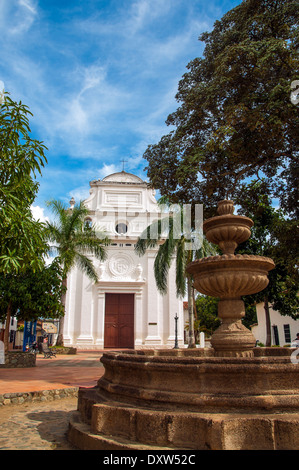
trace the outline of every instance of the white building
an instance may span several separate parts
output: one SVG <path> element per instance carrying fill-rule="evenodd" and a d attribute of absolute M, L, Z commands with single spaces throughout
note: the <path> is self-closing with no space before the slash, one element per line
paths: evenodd
<path fill-rule="evenodd" d="M 282 316 L 279 312 L 274 310 L 270 307 L 269 311 L 270 311 L 271 339 L 271 345 L 282 346 L 286 345 L 290 345 L 292 341 L 296 338 L 297 333 L 299 333 L 299 321 L 294 319 L 289 316 Z M 265 312 L 263 302 L 256 305 L 257 316 L 258 324 L 252 326 L 251 330 L 256 339 L 261 343 L 266 344 L 266 327 Z"/>
<path fill-rule="evenodd" d="M 159 208 L 153 191 L 148 184 L 135 175 L 123 171 L 108 176 L 101 180 L 95 180 L 90 183 L 90 197 L 84 202 L 90 213 L 87 221 L 95 225 L 100 230 L 104 229 L 112 242 L 107 248 L 108 258 L 104 263 L 93 259 L 100 279 L 95 285 L 78 267 L 69 274 L 64 327 L 64 344 L 73 346 L 79 349 L 127 348 L 174 347 L 175 335 L 175 322 L 174 317 L 178 314 L 178 335 L 179 347 L 183 346 L 183 337 L 184 325 L 182 300 L 177 298 L 175 286 L 175 262 L 169 272 L 168 292 L 164 297 L 157 291 L 154 275 L 154 262 L 157 249 L 151 249 L 142 257 L 138 257 L 134 250 L 134 245 L 142 232 L 147 226 L 159 217 Z"/>

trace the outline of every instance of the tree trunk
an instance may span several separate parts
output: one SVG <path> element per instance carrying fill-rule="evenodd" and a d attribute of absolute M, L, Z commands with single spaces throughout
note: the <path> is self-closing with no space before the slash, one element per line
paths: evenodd
<path fill-rule="evenodd" d="M 59 332 L 57 337 L 56 344 L 58 346 L 64 346 L 63 329 L 64 331 L 64 316 L 61 316 L 59 320 Z M 62 282 L 63 287 L 65 288 L 65 292 L 63 293 L 61 298 L 61 302 L 63 306 L 64 314 L 65 316 L 65 308 L 66 298 L 67 282 L 67 278 L 65 277 Z"/>
<path fill-rule="evenodd" d="M 265 296 L 264 301 L 265 318 L 266 322 L 266 347 L 271 347 L 271 331 L 270 316 L 268 298 L 268 296 Z"/>
<path fill-rule="evenodd" d="M 187 282 L 188 288 L 188 313 L 189 317 L 188 344 L 188 348 L 194 348 L 196 347 L 194 337 L 194 319 L 193 298 L 193 288 L 190 280 L 188 278 Z"/>
<path fill-rule="evenodd" d="M 11 320 L 12 307 L 12 303 L 13 302 L 9 301 L 6 318 L 5 324 L 4 339 L 4 349 L 5 353 L 8 351 L 9 337 L 10 324 Z"/>

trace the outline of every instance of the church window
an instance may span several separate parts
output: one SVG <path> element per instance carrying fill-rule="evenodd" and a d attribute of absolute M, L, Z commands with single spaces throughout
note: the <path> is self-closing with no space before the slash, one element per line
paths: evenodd
<path fill-rule="evenodd" d="M 128 228 L 126 224 L 124 223 L 119 223 L 117 224 L 115 229 L 118 234 L 125 234 L 127 232 Z"/>
<path fill-rule="evenodd" d="M 91 217 L 90 219 L 89 217 L 85 219 L 84 224 L 84 228 L 87 229 L 91 229 L 92 227 L 92 222 Z"/>
<path fill-rule="evenodd" d="M 279 341 L 279 336 L 278 329 L 277 325 L 273 325 L 272 327 L 273 331 L 274 343 L 276 346 L 279 346 L 280 342 Z"/>
<path fill-rule="evenodd" d="M 283 325 L 284 329 L 285 341 L 286 343 L 290 343 L 291 341 L 290 326 L 289 324 L 285 324 Z"/>

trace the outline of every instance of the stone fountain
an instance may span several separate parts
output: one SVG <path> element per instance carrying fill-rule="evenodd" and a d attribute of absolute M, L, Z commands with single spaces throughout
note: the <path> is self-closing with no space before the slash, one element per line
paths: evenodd
<path fill-rule="evenodd" d="M 222 324 L 214 334 L 211 343 L 215 351 L 215 356 L 242 357 L 253 357 L 253 351 L 256 341 L 252 333 L 240 322 L 245 315 L 245 307 L 241 296 L 257 293 L 264 289 L 268 284 L 267 273 L 275 267 L 274 262 L 269 258 L 251 255 L 234 255 L 236 247 L 250 237 L 251 233 L 250 229 L 253 225 L 253 221 L 247 217 L 234 215 L 234 205 L 232 201 L 224 200 L 218 204 L 218 215 L 204 222 L 203 229 L 206 237 L 211 243 L 218 244 L 224 255 L 197 260 L 189 265 L 187 269 L 194 277 L 194 286 L 198 292 L 214 297 L 220 298 L 218 306 L 218 316 L 222 320 Z"/>
<path fill-rule="evenodd" d="M 204 232 L 208 240 L 219 245 L 224 255 L 193 261 L 186 270 L 193 275 L 195 288 L 201 293 L 220 298 L 218 310 L 222 323 L 212 336 L 212 347 L 201 349 L 135 350 L 124 352 L 105 352 L 101 360 L 105 368 L 105 373 L 95 388 L 79 390 L 78 409 L 71 418 L 68 435 L 71 442 L 80 449 L 127 450 L 158 450 L 213 449 L 248 450 L 299 449 L 299 365 L 291 362 L 290 357 L 292 350 L 288 348 L 256 348 L 254 335 L 240 322 L 245 313 L 242 296 L 262 291 L 268 284 L 267 274 L 275 265 L 270 258 L 234 254 L 236 247 L 251 236 L 252 219 L 235 215 L 232 201 L 225 200 L 218 204 L 218 216 L 204 221 Z"/>

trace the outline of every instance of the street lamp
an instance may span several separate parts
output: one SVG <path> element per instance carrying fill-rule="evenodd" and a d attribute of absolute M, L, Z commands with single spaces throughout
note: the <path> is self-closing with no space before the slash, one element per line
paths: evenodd
<path fill-rule="evenodd" d="M 177 322 L 179 317 L 177 316 L 177 312 L 175 318 L 174 316 L 175 322 L 175 344 L 174 349 L 178 349 L 179 348 L 178 343 L 178 337 Z"/>

